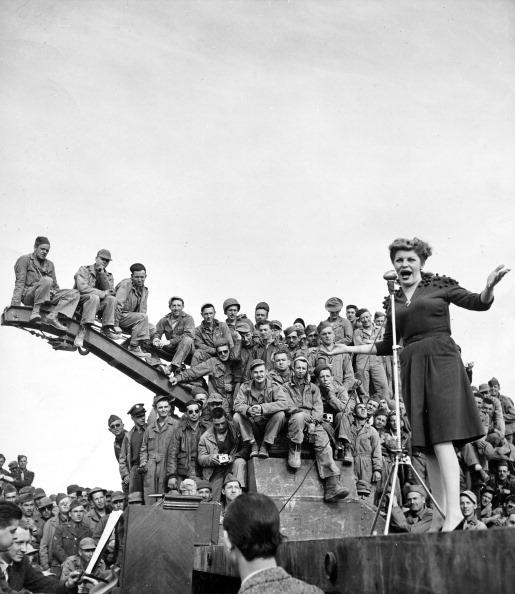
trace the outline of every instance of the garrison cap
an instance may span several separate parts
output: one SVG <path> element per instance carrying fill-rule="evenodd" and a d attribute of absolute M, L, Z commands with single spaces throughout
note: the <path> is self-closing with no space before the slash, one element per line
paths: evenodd
<path fill-rule="evenodd" d="M 223 483 L 223 487 L 225 487 L 228 483 L 233 482 L 238 482 L 241 488 L 241 484 L 239 480 L 235 476 L 230 473 L 228 473 L 225 478 Z"/>
<path fill-rule="evenodd" d="M 39 510 L 40 509 L 47 507 L 53 507 L 53 502 L 49 497 L 45 497 L 40 500 L 39 500 L 37 504 Z"/>
<path fill-rule="evenodd" d="M 270 307 L 269 307 L 268 303 L 264 302 L 260 302 L 256 304 L 255 310 L 262 309 L 266 310 L 268 312 L 270 311 Z"/>
<path fill-rule="evenodd" d="M 214 393 L 210 395 L 207 400 L 207 403 L 217 402 L 221 403 L 223 402 L 223 398 L 220 394 L 216 393 Z"/>
<path fill-rule="evenodd" d="M 19 499 L 19 503 L 21 504 L 29 502 L 34 502 L 34 497 L 32 493 L 24 493 L 20 495 Z"/>
<path fill-rule="evenodd" d="M 108 419 L 108 426 L 110 426 L 114 421 L 118 421 L 122 422 L 121 418 L 119 416 L 112 414 L 111 414 Z"/>
<path fill-rule="evenodd" d="M 74 509 L 78 507 L 84 507 L 84 503 L 80 500 L 76 499 L 71 502 L 69 510 L 70 512 Z"/>
<path fill-rule="evenodd" d="M 76 484 L 72 484 L 67 487 L 67 494 L 69 495 L 73 493 L 78 493 L 83 491 L 83 488 Z"/>
<path fill-rule="evenodd" d="M 281 330 L 282 330 L 282 325 L 280 321 L 276 320 L 273 320 L 269 322 L 271 328 L 272 327 Z"/>
<path fill-rule="evenodd" d="M 79 541 L 79 548 L 85 550 L 92 550 L 96 549 L 96 544 L 93 538 L 89 537 L 85 537 Z"/>
<path fill-rule="evenodd" d="M 68 498 L 68 495 L 64 493 L 58 493 L 55 500 L 55 501 L 58 506 L 60 502 L 64 499 Z"/>
<path fill-rule="evenodd" d="M 467 497 L 473 504 L 477 505 L 477 498 L 475 494 L 471 491 L 470 490 L 466 490 L 460 493 L 461 498 L 462 497 Z"/>
<path fill-rule="evenodd" d="M 160 401 L 165 400 L 169 403 L 171 403 L 171 399 L 169 395 L 160 394 L 156 394 L 153 400 L 153 406 L 156 406 Z"/>
<path fill-rule="evenodd" d="M 294 326 L 290 326 L 286 328 L 284 332 L 285 338 L 294 332 L 296 332 L 298 335 L 298 329 Z"/>
<path fill-rule="evenodd" d="M 223 312 L 225 313 L 228 308 L 232 306 L 236 306 L 238 307 L 238 311 L 240 310 L 241 306 L 237 299 L 233 298 L 227 298 L 223 303 Z"/>
<path fill-rule="evenodd" d="M 129 415 L 134 416 L 138 416 L 146 414 L 146 410 L 143 403 L 139 403 L 132 406 L 127 413 Z"/>
<path fill-rule="evenodd" d="M 17 492 L 17 489 L 10 483 L 5 483 L 5 484 L 3 487 L 4 494 L 13 492 Z"/>
<path fill-rule="evenodd" d="M 35 240 L 34 247 L 36 248 L 40 245 L 50 245 L 50 243 L 49 239 L 45 236 L 37 236 Z"/>
<path fill-rule="evenodd" d="M 46 497 L 46 493 L 45 493 L 44 489 L 40 488 L 36 488 L 34 492 L 34 496 L 35 500 L 45 497 Z"/>
<path fill-rule="evenodd" d="M 236 331 L 240 333 L 247 333 L 252 331 L 251 327 L 250 326 L 247 322 L 243 321 L 238 321 L 235 326 Z"/>
<path fill-rule="evenodd" d="M 107 259 L 110 261 L 112 260 L 111 253 L 109 250 L 105 249 L 100 249 L 97 253 L 97 257 L 104 258 L 102 259 Z"/>
<path fill-rule="evenodd" d="M 308 324 L 305 329 L 306 336 L 307 335 L 317 331 L 316 325 L 312 324 Z"/>
<path fill-rule="evenodd" d="M 325 305 L 325 309 L 329 312 L 335 312 L 340 311 L 343 307 L 343 302 L 340 298 L 336 297 L 331 297 L 326 301 Z"/>
<path fill-rule="evenodd" d="M 25 486 L 23 486 L 19 491 L 20 496 L 22 494 L 31 493 L 29 494 L 33 495 L 35 491 L 35 487 L 34 487 L 27 485 Z"/>
<path fill-rule="evenodd" d="M 260 359 L 255 359 L 251 361 L 249 368 L 251 370 L 256 367 L 261 365 L 265 365 L 265 364 L 264 360 Z"/>

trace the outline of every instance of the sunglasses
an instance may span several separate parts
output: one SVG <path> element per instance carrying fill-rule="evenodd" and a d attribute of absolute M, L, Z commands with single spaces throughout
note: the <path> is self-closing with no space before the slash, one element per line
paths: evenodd
<path fill-rule="evenodd" d="M 224 349 L 222 350 L 218 350 L 218 354 L 224 355 L 222 354 L 227 354 L 229 353 L 229 349 Z"/>
<path fill-rule="evenodd" d="M 188 414 L 190 415 L 199 414 L 200 411 L 198 409 L 196 410 L 188 410 L 187 413 Z"/>
<path fill-rule="evenodd" d="M 116 429 L 121 427 L 122 426 L 121 423 L 117 423 L 119 424 L 114 424 L 110 425 L 111 430 L 112 429 Z"/>
<path fill-rule="evenodd" d="M 53 505 L 49 505 L 47 506 L 46 506 L 38 508 L 40 511 L 44 511 L 45 510 L 49 511 L 53 509 Z"/>

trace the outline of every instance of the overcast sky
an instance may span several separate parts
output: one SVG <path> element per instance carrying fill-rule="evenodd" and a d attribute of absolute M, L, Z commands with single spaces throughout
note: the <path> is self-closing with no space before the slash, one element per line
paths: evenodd
<path fill-rule="evenodd" d="M 382 273 L 391 268 L 386 247 L 394 237 L 418 235 L 435 247 L 426 269 L 457 278 L 465 288 L 480 291 L 490 270 L 499 263 L 514 266 L 515 10 L 514 2 L 455 1 L 205 2 L 77 2 L 0 0 L 0 162 L 2 303 L 10 304 L 16 257 L 31 252 L 35 236 L 48 235 L 60 285 L 69 288 L 79 265 L 92 263 L 99 247 L 112 250 L 115 281 L 127 277 L 130 264 L 139 260 L 148 267 L 149 315 L 154 324 L 167 310 L 167 297 L 179 293 L 198 324 L 200 303 L 210 300 L 220 308 L 225 297 L 237 297 L 250 317 L 258 300 L 271 303 L 270 316 L 289 325 L 299 314 L 310 324 L 325 318 L 324 303 L 330 295 L 377 310 L 386 291 Z M 55 493 L 70 483 L 116 488 L 120 485 L 106 418 L 116 412 L 130 425 L 126 412 L 135 402 L 151 403 L 152 394 L 93 356 L 54 352 L 45 342 L 13 328 L 0 328 L 2 415 L 0 450 L 10 460 L 23 451 L 36 475 L 35 484 Z M 514 272 L 498 286 L 494 308 L 485 314 L 453 309 L 453 332 L 466 360 L 475 361 L 475 384 L 498 376 L 505 393 L 514 396 L 513 334 Z"/>

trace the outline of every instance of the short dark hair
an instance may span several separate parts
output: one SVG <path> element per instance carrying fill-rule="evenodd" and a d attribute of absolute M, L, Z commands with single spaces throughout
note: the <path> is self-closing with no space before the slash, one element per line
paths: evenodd
<path fill-rule="evenodd" d="M 264 320 L 256 323 L 255 326 L 256 329 L 260 329 L 263 325 L 267 325 L 267 326 L 271 327 L 271 321 L 269 320 Z"/>
<path fill-rule="evenodd" d="M 14 520 L 21 520 L 22 516 L 21 509 L 16 505 L 10 502 L 0 502 L 0 529 L 4 529 L 10 526 Z"/>
<path fill-rule="evenodd" d="M 226 346 L 230 347 L 230 343 L 228 338 L 220 337 L 219 337 L 214 340 L 214 346 L 216 351 L 218 351 L 219 347 Z"/>
<path fill-rule="evenodd" d="M 353 304 L 349 304 L 346 306 L 346 310 L 351 309 L 351 308 L 357 311 L 358 309 L 359 308 L 355 305 Z"/>
<path fill-rule="evenodd" d="M 193 399 L 192 399 L 188 401 L 185 406 L 187 409 L 190 406 L 194 405 L 198 407 L 199 407 L 199 402 Z"/>
<path fill-rule="evenodd" d="M 290 352 L 286 349 L 285 348 L 281 348 L 279 349 L 273 353 L 273 360 L 275 360 L 275 356 L 283 354 L 286 355 L 289 360 L 291 360 L 291 356 Z"/>
<path fill-rule="evenodd" d="M 361 315 L 367 312 L 370 314 L 370 311 L 366 308 L 361 308 L 357 310 L 356 315 L 358 319 L 362 316 Z"/>
<path fill-rule="evenodd" d="M 176 296 L 172 296 L 169 300 L 168 302 L 168 306 L 170 307 L 173 301 L 177 300 L 181 301 L 181 302 L 184 307 L 184 299 L 183 299 L 180 297 Z"/>
<path fill-rule="evenodd" d="M 213 408 L 211 413 L 212 419 L 219 419 L 223 417 L 227 418 L 226 417 L 226 414 L 224 410 L 221 406 L 216 406 L 218 407 Z"/>
<path fill-rule="evenodd" d="M 145 266 L 141 263 L 135 263 L 130 266 L 130 272 L 132 273 L 141 271 L 145 271 L 146 273 L 146 269 Z"/>
<path fill-rule="evenodd" d="M 420 259 L 423 265 L 427 259 L 432 253 L 432 249 L 428 243 L 416 237 L 412 238 L 414 239 L 400 238 L 395 239 L 388 247 L 391 261 L 393 262 L 397 251 L 414 251 Z"/>
<path fill-rule="evenodd" d="M 483 397 L 483 403 L 489 404 L 493 406 L 495 406 L 495 403 L 491 398 L 487 397 Z"/>
<path fill-rule="evenodd" d="M 246 560 L 250 561 L 256 558 L 267 558 L 274 557 L 278 547 L 282 540 L 282 536 L 280 532 L 280 518 L 278 510 L 273 500 L 269 497 L 261 493 L 244 493 L 228 505 L 223 522 L 223 527 L 227 532 L 232 544 L 238 548 Z"/>

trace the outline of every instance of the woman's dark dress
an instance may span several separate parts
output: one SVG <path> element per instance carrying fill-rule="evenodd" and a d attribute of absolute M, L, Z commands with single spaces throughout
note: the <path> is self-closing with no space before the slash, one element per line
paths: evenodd
<path fill-rule="evenodd" d="M 485 434 L 475 403 L 468 378 L 457 346 L 451 337 L 449 303 L 468 309 L 480 311 L 488 310 L 491 305 L 482 302 L 479 294 L 469 292 L 452 279 L 424 273 L 413 295 L 409 306 L 402 290 L 395 291 L 395 304 L 398 342 L 404 347 L 399 354 L 403 397 L 412 428 L 412 446 L 426 448 L 435 444 L 452 441 L 458 447 L 475 440 Z M 392 354 L 392 334 L 391 317 L 387 321 L 383 342 L 376 344 L 378 356 Z"/>

